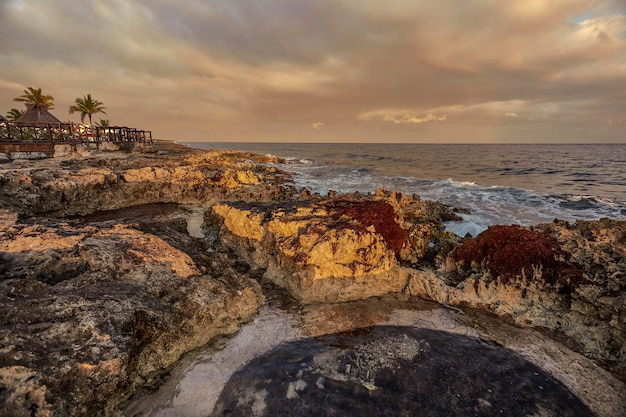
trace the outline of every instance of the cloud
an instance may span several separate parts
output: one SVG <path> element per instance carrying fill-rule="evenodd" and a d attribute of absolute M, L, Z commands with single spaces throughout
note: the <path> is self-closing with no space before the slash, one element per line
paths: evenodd
<path fill-rule="evenodd" d="M 577 126 L 607 126 L 607 114 L 614 121 L 626 115 L 626 91 L 615 87 L 626 83 L 626 17 L 623 13 L 623 0 L 528 0 L 459 2 L 350 0 L 235 0 L 191 0 L 183 2 L 171 0 L 58 0 L 51 2 L 0 0 L 0 112 L 5 113 L 26 85 L 40 87 L 57 98 L 57 109 L 65 109 L 77 97 L 89 93 L 106 104 L 111 120 L 152 126 L 161 136 L 182 135 L 199 140 L 214 136 L 251 140 L 268 137 L 274 140 L 302 137 L 312 131 L 311 120 L 321 120 L 350 137 L 367 137 L 364 120 L 377 121 L 378 134 L 402 134 L 398 126 L 430 125 L 429 133 L 454 134 L 453 128 L 466 125 L 489 131 L 502 125 L 502 116 L 508 117 L 507 130 L 531 121 L 565 135 Z M 525 135 L 526 131 L 511 131 L 510 135 Z M 614 140 L 626 140 L 616 133 Z"/>
<path fill-rule="evenodd" d="M 396 124 L 405 124 L 409 125 L 414 124 L 420 124 L 432 122 L 443 122 L 447 120 L 447 114 L 437 115 L 430 113 L 425 115 L 417 116 L 409 113 L 401 112 L 392 112 L 382 110 L 384 111 L 378 111 L 366 113 L 358 116 L 358 120 L 367 121 L 377 120 L 385 122 L 390 122 Z"/>
<path fill-rule="evenodd" d="M 315 122 L 311 124 L 314 129 L 321 129 L 325 127 L 325 123 L 321 122 Z"/>
<path fill-rule="evenodd" d="M 505 117 L 512 118 L 519 118 L 519 115 L 517 113 L 513 112 L 508 112 L 504 114 Z"/>

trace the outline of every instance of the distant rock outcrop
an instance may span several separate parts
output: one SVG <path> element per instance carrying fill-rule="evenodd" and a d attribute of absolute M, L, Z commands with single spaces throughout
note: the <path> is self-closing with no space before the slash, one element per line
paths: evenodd
<path fill-rule="evenodd" d="M 41 161 L 36 166 L 28 162 L 15 162 L 0 172 L 0 207 L 29 215 L 65 216 L 90 214 L 96 211 L 117 209 L 135 205 L 155 203 L 202 203 L 208 205 L 222 200 L 265 201 L 289 199 L 295 192 L 286 173 L 263 163 L 278 162 L 277 158 L 259 156 L 243 153 L 210 151 L 206 152 L 190 152 L 174 157 L 168 153 L 161 155 L 137 153 L 102 153 L 87 157 L 65 159 L 60 162 L 54 159 Z"/>

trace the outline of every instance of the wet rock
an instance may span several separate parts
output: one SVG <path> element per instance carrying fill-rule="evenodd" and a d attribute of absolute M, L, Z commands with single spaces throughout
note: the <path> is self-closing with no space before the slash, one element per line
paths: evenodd
<path fill-rule="evenodd" d="M 125 416 L 156 415 L 182 415 L 190 417 L 208 416 L 214 408 L 224 388 L 236 371 L 246 369 L 253 373 L 247 366 L 251 360 L 264 355 L 281 344 L 308 337 L 318 341 L 336 333 L 351 334 L 356 340 L 364 335 L 368 348 L 359 350 L 357 357 L 362 369 L 368 369 L 366 363 L 371 360 L 376 368 L 379 359 L 384 363 L 389 363 L 388 350 L 400 352 L 398 356 L 407 356 L 414 339 L 406 341 L 393 335 L 373 343 L 368 335 L 368 329 L 380 325 L 444 331 L 464 337 L 470 336 L 486 346 L 510 349 L 556 378 L 578 397 L 599 417 L 612 417 L 624 415 L 626 410 L 626 386 L 588 359 L 576 353 L 540 330 L 514 326 L 484 311 L 465 308 L 464 315 L 453 309 L 413 297 L 403 295 L 370 298 L 363 300 L 333 304 L 308 304 L 300 311 L 289 312 L 266 306 L 253 321 L 244 325 L 236 335 L 223 344 L 208 346 L 188 356 L 172 370 L 171 377 L 159 389 L 129 403 L 123 409 Z M 301 380 L 310 388 L 312 380 L 319 389 L 327 389 L 326 376 L 306 379 L 304 370 Z M 303 383 L 291 379 L 285 388 L 288 393 L 301 395 L 297 388 Z M 356 345 L 349 343 L 336 343 L 332 346 L 348 350 L 364 344 L 360 342 Z M 255 362 L 267 368 L 273 360 L 269 358 L 266 362 Z M 383 358 L 374 358 L 381 353 Z M 384 345 L 389 340 L 387 350 Z"/>
<path fill-rule="evenodd" d="M 586 405 L 558 381 L 514 352 L 475 338 L 432 330 L 387 326 L 379 326 L 372 329 L 302 340 L 286 343 L 251 361 L 242 369 L 233 375 L 225 387 L 211 416 L 338 416 L 380 415 L 391 416 L 491 416 L 495 415 L 522 416 L 589 416 L 594 415 Z"/>

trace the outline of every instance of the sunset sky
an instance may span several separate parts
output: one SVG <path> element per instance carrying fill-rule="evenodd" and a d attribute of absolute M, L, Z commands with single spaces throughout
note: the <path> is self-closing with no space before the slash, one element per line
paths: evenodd
<path fill-rule="evenodd" d="M 152 130 L 155 137 L 180 141 L 429 142 L 626 142 L 626 0 L 384 0 L 0 0 L 0 114 L 24 105 L 11 101 L 29 85 L 55 97 L 54 114 L 61 120 L 79 121 L 79 115 L 67 113 L 75 98 L 91 93 L 107 107 L 107 115 L 95 115 L 94 121 L 105 118 L 115 125 L 126 125 Z"/>

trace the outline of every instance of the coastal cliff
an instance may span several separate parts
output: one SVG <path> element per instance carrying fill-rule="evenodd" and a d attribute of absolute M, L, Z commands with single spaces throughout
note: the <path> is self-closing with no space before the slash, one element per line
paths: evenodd
<path fill-rule="evenodd" d="M 202 152 L 165 143 L 139 147 L 130 152 L 109 152 L 0 165 L 0 416 L 122 415 L 118 406 L 140 388 L 157 386 L 161 378 L 185 353 L 232 332 L 255 315 L 268 295 L 268 285 L 287 291 L 281 296 L 298 305 L 346 302 L 394 294 L 428 299 L 457 310 L 471 308 L 488 311 L 515 325 L 540 329 L 553 339 L 590 358 L 607 371 L 607 386 L 619 393 L 626 375 L 626 222 L 606 220 L 571 224 L 559 221 L 533 227 L 495 226 L 473 239 L 461 238 L 446 230 L 443 223 L 457 219 L 454 207 L 383 189 L 374 194 L 316 195 L 293 188 L 289 173 L 272 166 L 280 159 L 238 152 Z M 608 416 L 616 410 L 626 410 L 626 398 L 612 396 L 604 414 L 601 405 L 594 404 L 596 412 Z M 192 232 L 192 216 L 200 214 L 199 227 Z"/>

